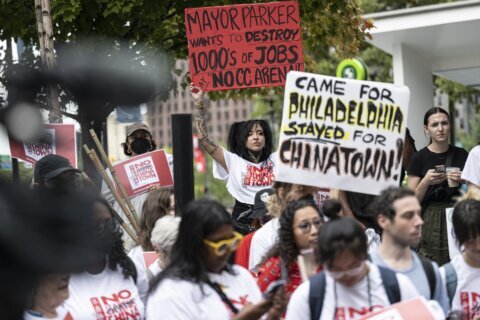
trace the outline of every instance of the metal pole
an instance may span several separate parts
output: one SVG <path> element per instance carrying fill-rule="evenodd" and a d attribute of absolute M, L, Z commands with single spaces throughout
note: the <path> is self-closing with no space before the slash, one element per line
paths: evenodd
<path fill-rule="evenodd" d="M 194 200 L 194 181 L 193 158 L 193 143 L 192 114 L 174 114 L 171 116 L 172 126 L 172 139 L 174 166 L 173 165 L 174 176 L 175 212 L 177 216 L 181 216 L 186 206 L 189 202 Z"/>

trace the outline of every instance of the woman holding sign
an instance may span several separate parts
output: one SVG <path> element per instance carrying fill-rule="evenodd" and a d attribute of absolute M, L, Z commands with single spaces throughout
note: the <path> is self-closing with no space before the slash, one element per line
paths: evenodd
<path fill-rule="evenodd" d="M 195 124 L 200 144 L 214 158 L 213 171 L 214 177 L 225 181 L 229 192 L 235 199 L 235 205 L 232 214 L 234 221 L 249 216 L 252 211 L 256 192 L 272 185 L 274 181 L 273 171 L 276 165 L 276 157 L 273 153 L 273 140 L 271 130 L 266 120 L 251 120 L 235 123 L 231 126 L 228 138 L 228 150 L 221 147 L 209 136 L 205 118 L 207 111 L 203 104 L 203 98 L 204 92 L 198 87 L 191 84 L 190 89 L 195 105 Z"/>
<path fill-rule="evenodd" d="M 427 111 L 424 117 L 424 128 L 426 135 L 430 137 L 430 144 L 413 155 L 408 168 L 408 187 L 414 191 L 422 204 L 424 225 L 422 239 L 418 248 L 419 254 L 436 262 L 441 265 L 449 261 L 449 257 L 445 208 L 453 207 L 455 197 L 459 195 L 459 191 L 461 180 L 461 171 L 465 164 L 468 154 L 463 148 L 459 148 L 449 144 L 450 121 L 448 112 L 441 108 L 433 107 Z"/>

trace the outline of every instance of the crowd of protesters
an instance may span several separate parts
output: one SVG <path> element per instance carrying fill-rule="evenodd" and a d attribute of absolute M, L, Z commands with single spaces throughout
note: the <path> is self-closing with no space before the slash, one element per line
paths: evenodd
<path fill-rule="evenodd" d="M 395 303 L 421 297 L 434 319 L 480 319 L 480 193 L 480 173 L 479 146 L 470 153 L 449 143 L 450 115 L 442 108 L 432 108 L 425 114 L 424 129 L 430 140 L 428 145 L 412 155 L 408 167 L 408 188 L 390 187 L 377 196 L 368 196 L 359 209 L 358 197 L 342 190 L 339 201 L 332 199 L 320 205 L 314 201 L 317 188 L 274 180 L 276 156 L 269 124 L 261 119 L 232 124 L 228 140 L 228 150 L 220 146 L 208 134 L 202 90 L 192 85 L 190 89 L 196 108 L 195 123 L 200 144 L 214 158 L 214 177 L 223 180 L 236 202 L 232 213 L 216 201 L 205 198 L 191 202 L 178 218 L 174 216 L 172 191 L 168 189 L 154 190 L 133 199 L 140 221 L 139 243 L 129 250 L 125 249 L 123 232 L 119 222 L 125 216 L 106 190 L 99 194 L 86 175 L 71 166 L 67 159 L 53 154 L 45 157 L 35 165 L 32 189 L 43 192 L 82 191 L 95 193 L 90 210 L 90 222 L 100 255 L 72 274 L 47 274 L 41 277 L 25 302 L 24 319 L 316 319 L 357 319 Z M 156 146 L 148 126 L 138 123 L 129 127 L 123 147 L 126 155 L 138 155 L 154 150 Z M 449 259 L 445 208 L 453 207 L 452 221 L 454 233 L 461 253 Z M 156 260 L 149 266 L 145 266 L 144 253 L 156 252 Z M 381 240 L 374 246 L 369 245 L 369 232 L 374 232 Z M 461 185 L 469 186 L 468 192 L 459 200 Z"/>

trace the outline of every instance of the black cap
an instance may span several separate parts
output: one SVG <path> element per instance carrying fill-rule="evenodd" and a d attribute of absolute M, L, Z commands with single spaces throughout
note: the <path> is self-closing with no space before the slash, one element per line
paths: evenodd
<path fill-rule="evenodd" d="M 261 190 L 256 193 L 254 203 L 254 207 L 252 215 L 249 217 L 253 219 L 262 217 L 267 215 L 268 211 L 266 207 L 266 203 L 268 199 L 268 197 L 274 193 L 275 193 L 275 190 L 271 188 L 267 188 Z"/>
<path fill-rule="evenodd" d="M 80 172 L 80 171 L 72 167 L 68 159 L 58 155 L 50 154 L 43 157 L 35 164 L 34 171 L 34 179 L 36 183 L 40 183 L 44 180 L 52 179 L 65 172 L 70 171 Z"/>

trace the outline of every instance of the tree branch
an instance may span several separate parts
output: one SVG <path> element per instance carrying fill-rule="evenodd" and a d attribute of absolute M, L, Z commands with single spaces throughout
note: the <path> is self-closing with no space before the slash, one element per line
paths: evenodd
<path fill-rule="evenodd" d="M 61 114 L 71 118 L 79 122 L 79 118 L 80 119 L 78 115 L 76 114 L 69 113 L 65 111 L 61 111 Z"/>

